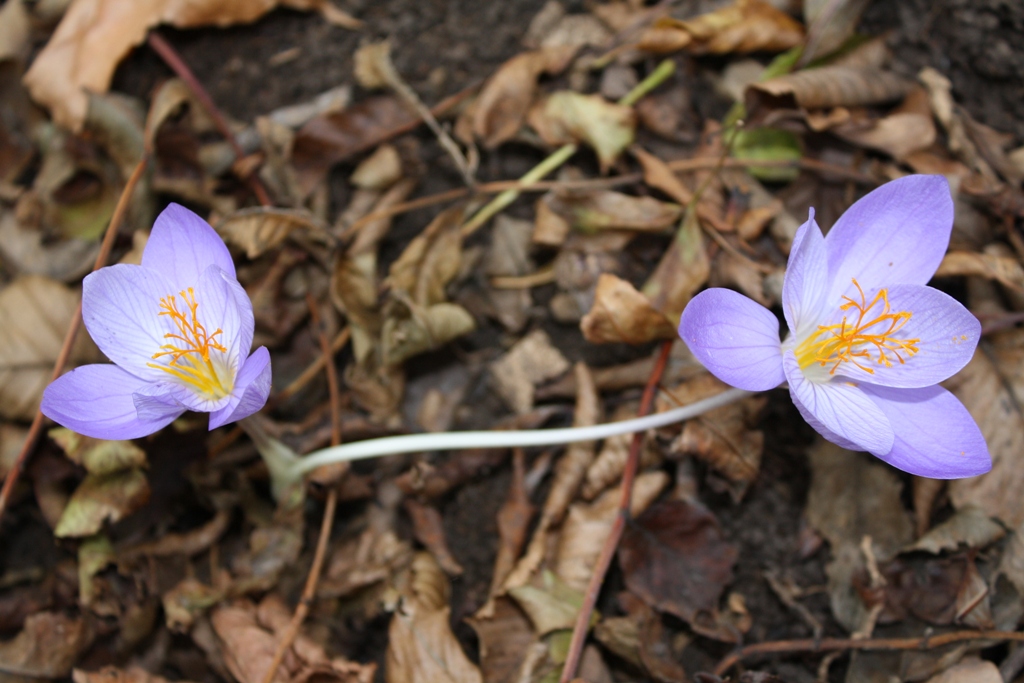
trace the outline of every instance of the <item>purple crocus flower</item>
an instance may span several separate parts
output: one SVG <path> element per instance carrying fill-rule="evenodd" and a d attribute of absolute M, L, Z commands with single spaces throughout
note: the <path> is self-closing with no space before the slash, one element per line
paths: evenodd
<path fill-rule="evenodd" d="M 787 382 L 793 401 L 805 419 L 827 439 L 847 449 L 867 451 L 900 469 L 921 476 L 944 479 L 974 476 L 988 471 L 992 465 L 982 433 L 962 403 L 938 384 L 967 365 L 981 336 L 980 323 L 959 302 L 927 285 L 944 256 L 952 229 L 953 203 L 944 177 L 916 175 L 889 182 L 853 204 L 824 238 L 812 214 L 795 236 L 783 285 L 782 307 L 790 334 L 780 343 L 778 319 L 769 310 L 731 290 L 710 288 L 692 299 L 682 316 L 678 332 L 693 353 L 716 377 L 738 388 L 761 392 Z"/>
<path fill-rule="evenodd" d="M 202 218 L 185 208 L 173 203 L 157 218 L 139 266 L 123 264 L 102 268 L 86 277 L 83 283 L 83 321 L 95 343 L 114 364 L 86 365 L 64 374 L 45 389 L 41 411 L 59 424 L 84 435 L 104 439 L 131 439 L 154 433 L 188 410 L 210 412 L 210 430 L 253 414 L 265 404 L 270 390 L 271 368 L 268 350 L 264 346 L 249 355 L 255 327 L 251 302 L 236 278 L 234 264 L 224 242 Z"/>

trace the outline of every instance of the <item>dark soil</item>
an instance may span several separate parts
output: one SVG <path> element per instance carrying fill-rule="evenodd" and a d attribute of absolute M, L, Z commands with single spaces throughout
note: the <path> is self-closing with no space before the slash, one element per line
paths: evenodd
<path fill-rule="evenodd" d="M 955 97 L 980 121 L 1024 141 L 1024 3 L 1011 0 L 908 0 L 904 2 L 874 2 L 867 12 L 861 30 L 872 35 L 888 33 L 899 70 L 911 75 L 929 64 L 952 79 Z M 801 559 L 799 530 L 810 475 L 802 453 L 812 434 L 785 396 L 776 396 L 762 423 L 768 439 L 761 475 L 741 504 L 733 504 L 728 495 L 706 490 L 702 495 L 721 520 L 727 537 L 741 548 L 733 590 L 743 595 L 755 623 L 748 637 L 756 641 L 810 636 L 810 628 L 773 596 L 762 575 L 769 567 L 805 588 L 824 585 L 825 551 Z M 246 121 L 281 106 L 301 102 L 340 84 L 352 82 L 352 55 L 362 36 L 329 25 L 318 16 L 278 10 L 252 25 L 219 30 L 163 31 L 210 91 L 215 101 L 237 120 Z M 482 2 L 475 0 L 358 0 L 338 5 L 367 22 L 370 35 L 391 38 L 396 67 L 429 105 L 489 76 L 500 63 L 522 50 L 520 38 L 545 0 Z M 452 618 L 458 621 L 475 610 L 486 596 L 497 543 L 495 517 L 510 480 L 507 468 L 500 468 L 452 493 L 441 508 L 453 554 L 467 571 L 454 587 Z M 148 49 L 137 50 L 118 71 L 114 89 L 142 95 L 170 74 Z M 426 174 L 421 195 L 459 187 L 459 178 L 428 135 L 419 135 L 422 160 L 440 171 Z M 516 178 L 537 160 L 529 153 L 503 148 L 484 160 L 482 177 Z M 586 354 L 577 329 L 547 324 L 546 329 L 571 361 Z M 403 215 L 390 236 L 398 244 L 423 227 L 431 212 Z M 838 635 L 824 594 L 805 602 L 829 633 Z M 502 337 L 497 328 L 482 331 L 463 345 L 479 347 Z M 386 634 L 362 634 L 362 645 L 382 651 Z M 273 56 L 295 49 L 295 57 L 277 66 L 266 66 Z M 791 680 L 813 680 L 813 662 Z M 604 354 L 603 362 L 618 361 L 621 349 Z M 842 666 L 834 666 L 832 680 L 842 680 Z M 469 640 L 468 630 L 457 624 L 458 635 Z M 311 513 L 310 523 L 317 525 L 320 511 Z M 370 625 L 386 629 L 383 621 Z"/>

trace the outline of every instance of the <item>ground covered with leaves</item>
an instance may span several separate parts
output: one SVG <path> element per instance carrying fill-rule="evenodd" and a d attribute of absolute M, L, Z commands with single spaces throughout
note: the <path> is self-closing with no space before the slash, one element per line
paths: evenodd
<path fill-rule="evenodd" d="M 218 682 L 661 681 L 998 683 L 1024 680 L 1024 500 L 1024 22 L 1024 8 L 1009 2 L 814 0 L 544 2 L 257 0 L 127 3 L 110 0 L 5 0 L 0 10 L 0 462 L 6 481 L 0 496 L 0 677 L 13 681 L 72 678 L 78 683 Z M 911 173 L 943 174 L 957 211 L 949 250 L 932 284 L 962 301 L 981 321 L 984 337 L 970 365 L 946 383 L 978 421 L 993 458 L 990 474 L 949 483 L 912 476 L 824 441 L 803 421 L 784 389 L 751 396 L 676 426 L 562 447 L 414 453 L 323 467 L 289 490 L 276 488 L 250 433 L 302 455 L 333 444 L 404 433 L 586 426 L 669 410 L 723 391 L 675 336 L 685 304 L 706 286 L 731 287 L 777 312 L 792 237 L 812 206 L 826 231 L 855 200 L 884 182 Z M 103 359 L 83 330 L 61 351 L 79 316 L 82 278 L 100 264 L 138 263 L 155 215 L 172 200 L 205 216 L 229 246 L 273 364 L 272 398 L 248 434 L 233 424 L 208 433 L 205 415 L 189 413 L 152 437 L 129 442 L 97 441 L 38 420 L 38 401 L 54 372 Z"/>

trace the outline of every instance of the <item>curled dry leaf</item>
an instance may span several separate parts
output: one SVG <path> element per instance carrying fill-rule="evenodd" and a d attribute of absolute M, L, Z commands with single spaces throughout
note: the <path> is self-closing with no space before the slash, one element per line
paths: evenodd
<path fill-rule="evenodd" d="M 150 673 L 139 667 L 133 666 L 126 669 L 121 669 L 111 666 L 107 666 L 97 671 L 91 672 L 76 668 L 72 673 L 72 680 L 76 683 L 173 683 L 162 677 Z M 174 683 L 189 683 L 186 681 L 178 681 Z"/>
<path fill-rule="evenodd" d="M 855 145 L 881 151 L 899 159 L 928 148 L 935 142 L 937 133 L 932 114 L 928 104 L 928 96 L 921 87 L 915 87 L 910 91 L 902 104 L 894 110 L 876 121 L 864 121 L 856 115 L 829 129 L 832 133 Z"/>
<path fill-rule="evenodd" d="M 723 590 L 732 578 L 732 568 L 738 556 L 738 549 L 724 539 L 717 520 L 711 512 L 697 503 L 681 500 L 667 500 L 653 506 L 626 529 L 621 542 L 618 557 L 627 587 L 654 609 L 673 614 L 688 622 L 700 634 L 730 642 L 737 636 L 719 626 L 718 603 Z"/>
<path fill-rule="evenodd" d="M 65 428 L 53 428 L 48 434 L 64 451 L 69 459 L 85 468 L 89 473 L 99 475 L 113 473 L 124 469 L 145 467 L 147 462 L 145 453 L 130 441 L 109 441 L 83 436 Z"/>
<path fill-rule="evenodd" d="M 999 669 L 994 663 L 971 657 L 960 662 L 942 672 L 928 679 L 927 683 L 1000 683 L 1004 680 Z"/>
<path fill-rule="evenodd" d="M 587 503 L 579 502 L 571 504 L 559 534 L 553 565 L 555 574 L 570 587 L 581 593 L 586 590 L 595 566 L 614 524 L 621 498 L 620 487 L 605 490 L 594 502 Z M 644 513 L 670 483 L 669 476 L 663 471 L 656 470 L 639 474 L 634 481 L 630 507 L 631 517 L 637 517 Z"/>
<path fill-rule="evenodd" d="M 807 45 L 801 59 L 805 63 L 838 50 L 855 32 L 861 15 L 868 4 L 868 0 L 843 0 L 839 2 L 832 0 L 810 0 L 803 5 L 803 14 L 808 27 Z"/>
<path fill-rule="evenodd" d="M 731 490 L 735 499 L 741 498 L 746 489 L 756 478 L 760 468 L 764 445 L 764 433 L 751 427 L 757 422 L 757 418 L 766 401 L 765 396 L 755 396 L 740 402 L 735 402 L 708 412 L 685 423 L 682 431 L 673 445 L 674 451 L 694 456 L 706 462 L 737 486 Z M 727 387 L 713 376 L 707 375 L 694 379 L 682 388 L 666 392 L 683 406 L 721 392 Z"/>
<path fill-rule="evenodd" d="M 237 211 L 223 219 L 216 227 L 218 233 L 231 245 L 244 250 L 248 258 L 253 259 L 277 248 L 290 236 L 324 244 L 331 244 L 333 240 L 326 225 L 306 210 L 262 207 L 254 207 Z"/>
<path fill-rule="evenodd" d="M 292 150 L 292 158 L 302 196 L 307 196 L 326 175 L 330 167 L 355 155 L 372 149 L 401 129 L 415 124 L 417 118 L 397 97 L 387 95 L 370 98 L 339 111 L 315 117 L 304 125 L 296 134 Z"/>
<path fill-rule="evenodd" d="M 839 66 L 828 66 L 801 71 L 754 84 L 748 87 L 746 97 L 748 108 L 751 114 L 759 107 L 817 109 L 836 107 L 864 106 L 889 102 L 901 99 L 914 87 L 914 83 L 894 73 L 875 68 L 863 68 Z"/>
<path fill-rule="evenodd" d="M 524 663 L 528 658 L 528 651 L 537 646 L 545 650 L 545 646 L 539 643 L 537 636 L 528 618 L 512 599 L 507 597 L 499 597 L 494 602 L 492 613 L 488 617 L 474 616 L 467 620 L 476 633 L 480 651 L 480 668 L 483 679 L 489 683 L 508 683 L 519 679 L 517 675 Z"/>
<path fill-rule="evenodd" d="M 61 284 L 39 276 L 24 276 L 13 281 L 0 292 L 0 415 L 9 419 L 32 420 L 44 388 L 48 384 L 66 332 L 78 305 L 79 295 Z M 85 335 L 80 335 L 71 355 L 71 365 L 92 359 L 95 355 L 94 348 Z"/>
<path fill-rule="evenodd" d="M 495 388 L 510 407 L 521 415 L 525 415 L 532 409 L 536 386 L 565 372 L 570 366 L 564 356 L 553 346 L 549 337 L 543 330 L 535 330 L 521 339 L 505 354 L 491 365 L 491 374 L 495 382 Z"/>
<path fill-rule="evenodd" d="M 566 193 L 551 202 L 550 207 L 568 221 L 571 226 L 586 232 L 615 229 L 660 233 L 665 231 L 677 222 L 681 214 L 680 206 L 663 202 L 651 197 L 638 197 L 608 190 L 582 193 Z"/>
<path fill-rule="evenodd" d="M 402 178 L 403 171 L 401 158 L 396 148 L 389 144 L 382 144 L 372 154 L 360 163 L 350 177 L 351 182 L 357 187 L 364 189 L 383 191 L 395 184 Z"/>
<path fill-rule="evenodd" d="M 686 21 L 667 17 L 659 20 L 642 34 L 638 47 L 644 50 L 657 53 L 674 52 L 684 48 L 699 54 L 711 53 L 716 54 L 762 51 L 781 51 L 790 49 L 803 42 L 803 27 L 788 15 L 764 0 L 737 0 L 733 4 Z"/>
<path fill-rule="evenodd" d="M 474 105 L 472 112 L 472 132 L 482 140 L 485 147 L 493 148 L 514 137 L 522 125 L 533 101 L 538 79 L 543 73 L 556 74 L 566 67 L 576 50 L 571 47 L 551 47 L 523 53 L 505 62 L 484 86 Z"/>
<path fill-rule="evenodd" d="M 533 271 L 535 267 L 529 253 L 533 225 L 529 221 L 512 218 L 503 213 L 494 218 L 491 242 L 484 259 L 484 268 L 487 276 L 522 276 Z M 533 300 L 529 288 L 503 289 L 492 287 L 486 291 L 495 316 L 509 332 L 518 332 L 526 325 Z"/>
<path fill-rule="evenodd" d="M 94 634 L 88 623 L 82 618 L 75 619 L 53 612 L 40 612 L 26 618 L 22 629 L 16 637 L 0 644 L 0 671 L 12 677 L 23 677 L 53 679 L 67 677 L 71 672 L 73 664 L 92 642 Z"/>
<path fill-rule="evenodd" d="M 546 143 L 557 146 L 584 141 L 596 151 L 603 173 L 607 171 L 619 156 L 635 139 L 636 117 L 631 107 L 609 102 L 599 95 L 585 95 L 570 91 L 561 91 L 552 94 L 530 111 L 528 121 Z"/>
<path fill-rule="evenodd" d="M 385 660 L 385 682 L 390 683 L 484 683 L 479 670 L 467 657 L 450 628 L 449 587 L 447 579 L 437 564 L 429 554 L 419 552 L 414 559 L 409 583 L 391 621 L 388 634 L 389 640 Z"/>
<path fill-rule="evenodd" d="M 674 325 L 661 313 L 654 308 L 648 299 L 628 282 L 612 274 L 605 273 L 600 276 L 595 293 L 593 308 L 581 319 L 580 328 L 586 340 L 592 343 L 617 343 L 640 344 L 656 340 L 673 338 L 676 333 Z"/>
<path fill-rule="evenodd" d="M 654 308 L 660 311 L 671 321 L 678 320 L 683 310 L 693 295 L 706 281 L 710 272 L 710 262 L 696 212 L 688 208 L 678 230 L 655 270 L 651 275 L 642 289 L 643 294 L 648 298 Z"/>
<path fill-rule="evenodd" d="M 391 289 L 407 293 L 417 305 L 428 306 L 446 301 L 445 287 L 459 272 L 461 257 L 461 235 L 459 229 L 463 215 L 463 207 L 455 207 L 441 213 L 418 235 L 408 245 L 396 261 L 391 265 L 386 283 Z"/>
<path fill-rule="evenodd" d="M 143 470 L 136 468 L 105 474 L 89 474 L 73 493 L 54 531 L 56 537 L 76 537 L 89 536 L 98 532 L 106 521 L 117 522 L 129 515 L 148 501 L 150 493 L 149 485 Z"/>
<path fill-rule="evenodd" d="M 442 303 L 426 307 L 421 307 L 411 302 L 392 301 L 387 309 L 381 331 L 381 339 L 383 363 L 388 366 L 395 366 L 412 357 L 435 349 L 475 329 L 476 324 L 471 314 L 458 304 Z"/>
<path fill-rule="evenodd" d="M 592 500 L 621 478 L 633 438 L 633 434 L 624 434 L 605 439 L 596 459 L 587 470 L 585 480 L 581 488 L 581 495 L 584 500 Z M 639 466 L 641 471 L 658 465 L 663 459 L 662 452 L 655 439 L 645 434 L 641 449 Z M 619 406 L 610 420 L 612 422 L 635 418 L 640 404 L 634 401 Z"/>
<path fill-rule="evenodd" d="M 946 254 L 935 275 L 937 277 L 974 275 L 994 280 L 1011 290 L 1024 293 L 1024 267 L 1018 259 L 1011 255 L 996 253 L 984 253 L 960 251 L 952 251 Z"/>
<path fill-rule="evenodd" d="M 252 22 L 278 5 L 301 10 L 318 9 L 327 0 L 232 0 L 228 2 L 217 0 L 158 0 L 154 2 L 138 3 L 121 0 L 79 0 L 71 5 L 50 40 L 25 75 L 24 83 L 35 100 L 51 110 L 54 121 L 77 132 L 82 129 L 88 104 L 87 92 L 102 93 L 107 91 L 117 65 L 130 49 L 144 40 L 149 29 L 163 23 L 182 28 Z"/>
<path fill-rule="evenodd" d="M 36 275 L 68 282 L 76 281 L 89 271 L 101 244 L 94 241 L 75 238 L 68 238 L 52 244 L 44 244 L 43 231 L 28 228 L 20 224 L 14 213 L 5 211 L 0 214 L 0 256 L 7 267 L 17 274 Z"/>
<path fill-rule="evenodd" d="M 969 549 L 983 548 L 1003 537 L 1006 533 L 1005 529 L 979 508 L 968 505 L 958 510 L 951 518 L 936 526 L 910 546 L 907 550 L 921 550 L 936 554 L 946 550 L 955 550 L 962 545 Z"/>
<path fill-rule="evenodd" d="M 1020 491 L 1024 489 L 1024 465 L 1020 460 L 1024 454 L 1024 418 L 1014 397 L 1021 385 L 1011 377 L 1010 382 L 1015 389 L 1014 394 L 1010 393 L 1000 372 L 1003 368 L 1011 372 L 1021 372 L 1022 364 L 1019 332 L 1015 331 L 993 336 L 992 358 L 979 348 L 967 366 L 944 384 L 965 406 L 977 422 L 988 445 L 993 464 L 992 471 L 978 477 L 951 481 L 949 486 L 950 498 L 956 509 L 973 504 L 1012 528 L 1017 528 L 1024 520 L 1024 507 L 1020 500 Z"/>
<path fill-rule="evenodd" d="M 226 531 L 231 520 L 231 514 L 226 510 L 218 510 L 212 519 L 205 524 L 191 531 L 179 533 L 169 533 L 164 535 L 156 541 L 143 543 L 125 548 L 118 552 L 119 559 L 128 560 L 136 557 L 147 556 L 157 557 L 175 555 L 194 556 L 209 549 Z"/>
<path fill-rule="evenodd" d="M 855 454 L 819 438 L 810 450 L 812 477 L 805 514 L 810 525 L 828 540 L 831 546 L 832 559 L 826 568 L 832 611 L 838 621 L 851 632 L 859 629 L 866 614 L 865 605 L 853 582 L 856 575 L 863 571 L 864 558 L 860 545 L 865 536 L 871 537 L 873 554 L 880 561 L 887 561 L 912 540 L 913 524 L 901 501 L 902 484 L 891 468 L 862 454 Z"/>
<path fill-rule="evenodd" d="M 220 606 L 211 614 L 211 622 L 218 638 L 222 644 L 224 660 L 231 673 L 239 683 L 261 683 L 273 658 L 279 641 L 291 620 L 291 612 L 278 595 L 270 594 L 257 607 L 247 600 Z M 296 638 L 285 659 L 272 680 L 278 683 L 314 678 L 327 683 L 371 683 L 377 666 L 357 664 L 341 658 L 330 659 L 321 646 L 308 637 L 300 633 Z"/>

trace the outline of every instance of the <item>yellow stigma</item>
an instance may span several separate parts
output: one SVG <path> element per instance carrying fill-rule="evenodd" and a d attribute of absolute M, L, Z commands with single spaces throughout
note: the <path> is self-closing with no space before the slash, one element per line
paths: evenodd
<path fill-rule="evenodd" d="M 901 364 L 918 352 L 919 339 L 898 339 L 893 336 L 908 322 L 912 315 L 910 311 L 891 312 L 886 289 L 881 289 L 869 304 L 857 279 L 852 279 L 860 296 L 858 301 L 844 295 L 845 303 L 839 307 L 844 312 L 855 310 L 857 315 L 843 316 L 841 323 L 821 326 L 796 347 L 795 354 L 801 368 L 805 369 L 814 364 L 824 367 L 830 366 L 829 374 L 834 374 L 843 363 L 849 363 L 870 374 L 874 374 L 874 369 L 867 364 L 874 360 L 877 366 L 892 367 L 894 359 Z M 880 307 L 880 311 L 870 312 Z"/>
<path fill-rule="evenodd" d="M 169 356 L 167 364 L 147 363 L 149 367 L 160 369 L 181 381 L 201 394 L 215 400 L 228 395 L 232 387 L 224 384 L 215 368 L 210 354 L 211 350 L 226 352 L 226 348 L 214 339 L 223 333 L 220 328 L 210 334 L 199 321 L 197 314 L 198 304 L 192 287 L 179 293 L 188 311 L 179 310 L 175 294 L 160 299 L 161 316 L 168 316 L 177 329 L 177 333 L 168 333 L 163 336 L 168 342 L 160 347 L 159 351 L 151 356 L 154 360 Z"/>

